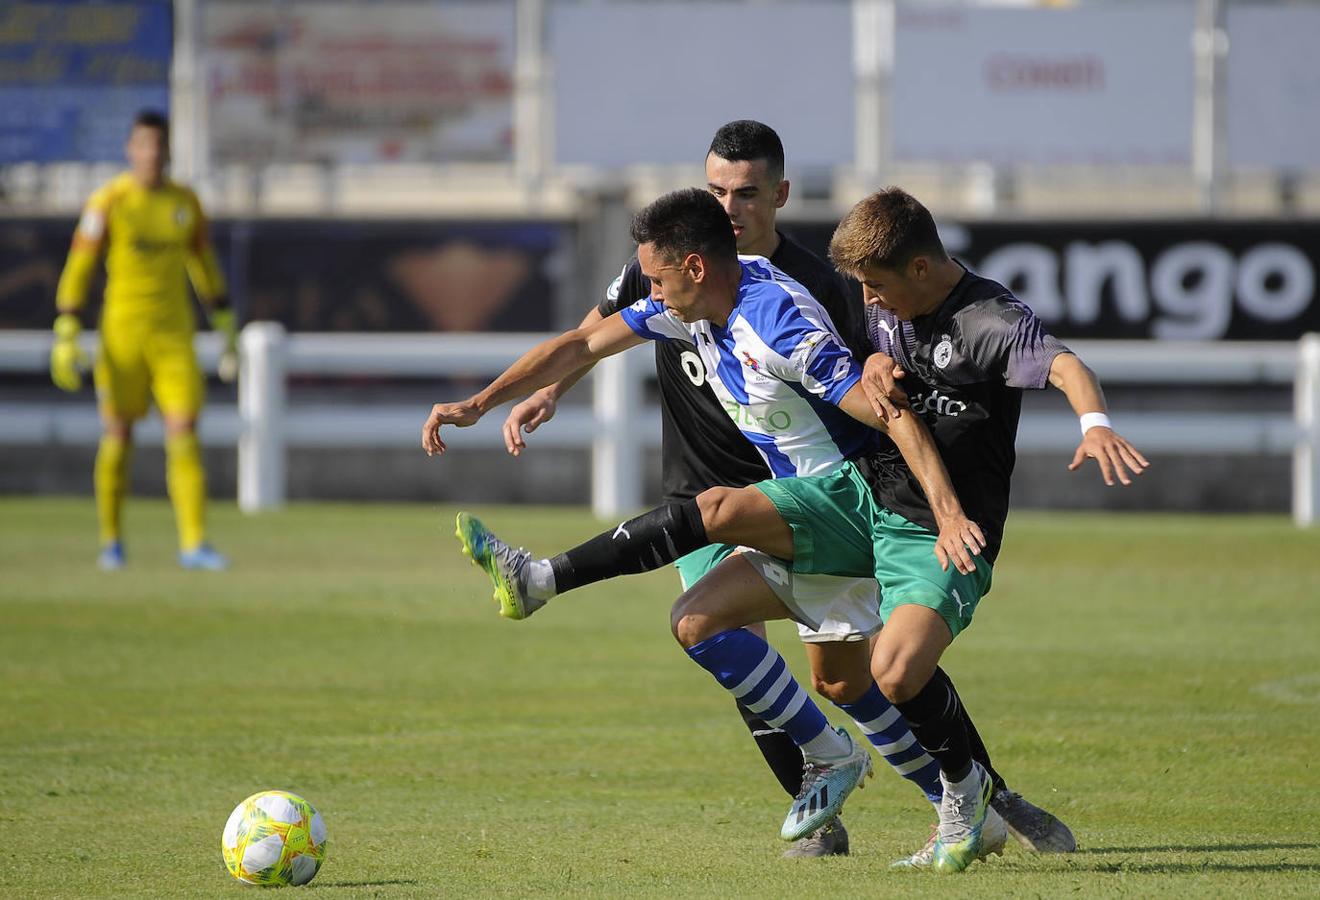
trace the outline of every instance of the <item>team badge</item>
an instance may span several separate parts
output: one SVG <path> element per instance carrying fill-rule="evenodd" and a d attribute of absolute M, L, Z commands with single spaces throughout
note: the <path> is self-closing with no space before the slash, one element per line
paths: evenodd
<path fill-rule="evenodd" d="M 759 372 L 761 364 L 746 351 L 741 351 L 744 358 L 744 363 L 755 372 Z"/>
<path fill-rule="evenodd" d="M 946 367 L 952 359 L 953 351 L 950 335 L 943 335 L 941 341 L 935 348 L 933 354 L 933 360 L 934 364 L 937 368 L 942 369 Z"/>

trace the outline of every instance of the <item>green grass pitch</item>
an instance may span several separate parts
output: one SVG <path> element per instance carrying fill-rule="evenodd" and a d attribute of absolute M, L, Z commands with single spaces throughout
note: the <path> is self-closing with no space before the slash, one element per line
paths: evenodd
<path fill-rule="evenodd" d="M 526 623 L 500 620 L 483 575 L 459 555 L 449 507 L 308 504 L 250 519 L 223 504 L 212 511 L 214 541 L 236 561 L 229 574 L 183 573 L 174 567 L 171 513 L 161 501 L 133 500 L 128 507 L 129 570 L 108 576 L 95 571 L 92 503 L 86 499 L 0 499 L 0 897 L 233 897 L 245 890 L 223 871 L 218 839 L 229 810 L 251 792 L 277 787 L 303 794 L 329 822 L 329 861 L 308 890 L 330 897 L 799 897 L 1320 896 L 1320 537 L 1275 518 L 1015 514 L 991 594 L 946 659 L 1001 769 L 1016 788 L 1070 822 L 1082 848 L 1070 857 L 1030 857 L 1016 848 L 953 879 L 886 868 L 923 841 L 933 818 L 913 789 L 884 768 L 846 807 L 854 855 L 825 861 L 781 861 L 777 831 L 788 801 L 763 766 L 727 696 L 675 646 L 666 623 L 678 581 L 671 571 L 616 581 L 560 599 Z M 477 510 L 503 536 L 548 553 L 595 533 L 600 526 L 579 510 L 505 507 Z M 803 656 L 783 623 L 771 635 L 801 676 Z"/>

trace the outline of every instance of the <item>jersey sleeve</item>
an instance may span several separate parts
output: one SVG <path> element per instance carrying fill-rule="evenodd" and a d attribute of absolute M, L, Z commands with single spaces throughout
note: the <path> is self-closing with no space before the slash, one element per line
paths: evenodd
<path fill-rule="evenodd" d="M 75 231 L 67 261 L 58 284 L 56 296 L 57 308 L 62 312 L 78 311 L 83 306 L 107 237 L 108 223 L 112 194 L 108 186 L 95 191 L 85 206 Z"/>
<path fill-rule="evenodd" d="M 807 391 L 835 405 L 839 403 L 848 390 L 860 380 L 862 371 L 857 359 L 836 334 L 827 329 L 823 322 L 810 316 L 798 305 L 785 304 L 778 317 L 760 337 L 775 353 L 767 363 L 770 372 L 784 381 L 801 384 Z"/>
<path fill-rule="evenodd" d="M 871 343 L 868 339 L 862 299 L 859 292 L 854 290 L 854 285 L 845 281 L 836 273 L 831 273 L 820 286 L 817 298 L 829 313 L 843 342 L 857 358 L 862 359 L 871 352 Z"/>
<path fill-rule="evenodd" d="M 970 356 L 978 367 L 989 375 L 1002 377 L 1006 386 L 1024 389 L 1042 389 L 1047 385 L 1052 361 L 1061 353 L 1068 352 L 1068 348 L 1049 332 L 1029 307 L 1012 297 L 1000 297 L 969 310 L 962 324 L 962 331 Z"/>
<path fill-rule="evenodd" d="M 679 320 L 660 302 L 647 297 L 639 300 L 620 311 L 623 320 L 636 334 L 645 339 L 654 341 L 677 340 L 693 343 L 691 332 L 686 325 Z"/>
<path fill-rule="evenodd" d="M 597 305 L 597 310 L 603 318 L 632 306 L 636 301 L 649 297 L 651 291 L 649 280 L 642 274 L 639 261 L 635 256 L 623 268 L 619 274 L 606 289 L 605 295 Z"/>
<path fill-rule="evenodd" d="M 224 296 L 227 290 L 224 278 L 210 239 L 209 223 L 195 194 L 189 191 L 188 199 L 193 211 L 194 229 L 187 253 L 186 266 L 189 277 L 199 298 L 208 304 Z"/>

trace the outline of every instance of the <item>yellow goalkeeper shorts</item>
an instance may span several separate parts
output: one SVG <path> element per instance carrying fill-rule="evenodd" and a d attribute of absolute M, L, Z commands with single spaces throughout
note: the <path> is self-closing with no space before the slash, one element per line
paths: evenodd
<path fill-rule="evenodd" d="M 163 416 L 194 418 L 203 406 L 205 383 L 195 354 L 192 329 L 153 329 L 134 324 L 116 323 L 112 325 L 102 322 L 101 343 L 94 374 L 98 400 L 102 408 L 119 417 L 130 419 L 139 418 L 147 414 L 152 396 Z"/>

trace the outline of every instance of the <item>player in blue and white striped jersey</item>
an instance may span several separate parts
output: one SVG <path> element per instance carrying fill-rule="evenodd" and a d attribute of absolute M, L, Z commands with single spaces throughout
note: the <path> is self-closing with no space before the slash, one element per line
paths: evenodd
<path fill-rule="evenodd" d="M 860 366 L 841 340 L 826 310 L 801 286 L 760 256 L 739 256 L 741 275 L 736 303 L 723 326 L 706 319 L 686 323 L 662 300 L 650 296 L 621 311 L 623 320 L 641 337 L 653 340 L 681 340 L 694 345 L 711 377 L 711 387 L 741 432 L 761 454 L 774 478 L 814 474 L 835 470 L 844 461 L 877 446 L 877 432 L 838 408 L 843 397 L 860 379 Z"/>
<path fill-rule="evenodd" d="M 536 346 L 485 389 L 465 402 L 435 405 L 422 434 L 428 453 L 444 452 L 441 424 L 472 425 L 490 408 L 574 372 L 586 364 L 651 338 L 670 337 L 692 341 L 732 405 L 730 411 L 746 418 L 743 429 L 765 455 L 773 471 L 786 475 L 830 472 L 867 450 L 876 429 L 887 430 L 870 407 L 860 384 L 860 366 L 842 344 L 826 314 L 806 292 L 763 259 L 738 260 L 726 213 L 709 193 L 696 189 L 666 195 L 639 214 L 633 225 L 641 266 L 652 285 L 652 296 L 620 314 Z M 758 636 L 740 628 L 716 640 L 685 643 L 690 655 L 749 708 L 792 737 L 808 763 L 804 785 L 780 832 L 793 841 L 830 822 L 869 768 L 869 756 L 843 731 L 830 730 L 822 713 L 788 673 L 781 657 Z M 941 524 L 936 554 L 966 571 L 975 567 L 967 548 L 981 545 L 980 530 L 963 513 L 924 425 L 908 416 L 887 431 L 921 481 Z M 796 597 L 759 610 L 762 619 L 788 618 L 817 627 L 838 597 Z M 870 732 L 902 722 L 872 684 L 864 706 L 843 705 Z M 518 606 L 505 612 L 520 619 L 537 607 L 526 605 L 538 587 L 504 594 Z M 528 568 L 524 553 L 518 577 L 555 581 L 563 590 L 566 573 Z M 773 572 L 783 568 L 762 554 L 748 553 L 733 562 Z M 700 515 L 693 500 L 664 506 L 663 514 L 686 519 Z M 665 550 L 680 555 L 705 545 L 700 539 L 685 549 L 671 545 Z M 511 574 L 491 560 L 487 570 L 498 578 Z"/>

